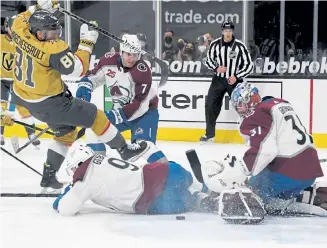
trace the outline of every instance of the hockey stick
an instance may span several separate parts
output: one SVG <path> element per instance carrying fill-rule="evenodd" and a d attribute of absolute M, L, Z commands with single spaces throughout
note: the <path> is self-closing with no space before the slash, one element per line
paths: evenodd
<path fill-rule="evenodd" d="M 188 150 L 185 152 L 190 165 L 193 172 L 197 180 L 201 183 L 203 183 L 203 178 L 202 174 L 201 165 L 200 161 L 196 152 L 194 149 L 190 149 L 192 150 Z M 319 162 L 322 163 L 327 162 L 327 159 L 319 159 Z"/>
<path fill-rule="evenodd" d="M 79 130 L 76 140 L 79 139 L 85 135 L 86 128 L 81 128 L 83 129 Z"/>
<path fill-rule="evenodd" d="M 36 173 L 41 176 L 43 176 L 42 174 L 27 164 L 23 161 L 18 158 L 2 147 L 1 146 L 1 150 L 16 160 L 27 167 L 28 168 L 35 172 Z"/>
<path fill-rule="evenodd" d="M 14 123 L 21 125 L 27 128 L 32 130 L 43 131 L 44 129 L 38 127 L 33 125 L 26 124 L 26 123 L 14 120 Z M 55 135 L 55 133 L 50 131 L 46 131 L 46 134 L 53 135 Z"/>
<path fill-rule="evenodd" d="M 201 164 L 197 155 L 196 151 L 194 149 L 186 151 L 186 155 L 192 170 L 196 178 L 200 183 L 204 183 L 204 182 L 201 169 Z"/>
<path fill-rule="evenodd" d="M 11 137 L 11 141 L 13 148 L 15 152 L 15 154 L 19 153 L 21 151 L 31 144 L 36 140 L 50 129 L 49 127 L 48 127 L 44 129 L 30 140 L 22 146 L 20 148 L 19 145 L 18 137 L 16 136 Z"/>
<path fill-rule="evenodd" d="M 37 127 L 33 125 L 26 124 L 26 123 L 14 120 L 14 123 L 18 124 L 33 130 L 43 131 L 44 129 Z M 46 131 L 46 133 L 51 135 L 55 135 L 56 134 L 50 131 Z"/>
<path fill-rule="evenodd" d="M 15 154 L 19 153 L 20 151 L 24 149 L 36 140 L 45 133 L 48 134 L 55 136 L 55 133 L 47 130 L 51 129 L 48 127 L 44 129 L 39 128 L 19 121 L 13 121 L 16 123 L 27 127 L 36 130 L 41 131 L 41 132 L 28 142 L 24 145 L 21 147 L 19 147 L 19 144 L 18 137 L 16 136 L 11 137 L 11 142 L 15 152 Z M 78 133 L 76 140 L 80 139 L 85 133 L 85 128 L 82 128 Z"/>
<path fill-rule="evenodd" d="M 128 43 L 124 40 L 107 31 L 88 21 L 68 11 L 61 7 L 59 7 L 59 11 L 84 24 L 86 24 L 93 29 L 97 30 L 100 33 L 109 38 L 114 40 L 119 43 L 123 43 L 133 49 L 134 49 L 144 55 L 150 56 L 161 68 L 161 79 L 159 85 L 159 87 L 165 85 L 168 80 L 169 69 L 167 64 L 162 60 L 143 50 L 141 50 Z"/>
<path fill-rule="evenodd" d="M 57 197 L 61 195 L 59 194 L 43 193 L 1 193 L 0 196 L 3 197 Z"/>

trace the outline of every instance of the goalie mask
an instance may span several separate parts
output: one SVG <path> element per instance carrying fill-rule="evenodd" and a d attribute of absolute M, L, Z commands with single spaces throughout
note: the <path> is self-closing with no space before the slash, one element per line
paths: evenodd
<path fill-rule="evenodd" d="M 231 95 L 231 101 L 233 106 L 236 110 L 239 115 L 243 118 L 245 118 L 253 114 L 256 105 L 261 102 L 261 97 L 260 97 L 258 88 L 251 84 L 246 82 L 237 85 L 233 91 Z"/>
<path fill-rule="evenodd" d="M 241 161 L 240 161 L 234 156 L 227 155 L 225 159 L 222 161 L 211 160 L 204 163 L 201 168 L 202 172 L 203 179 L 206 186 L 212 191 L 219 193 L 224 190 L 237 188 L 243 184 L 247 178 L 247 175 L 250 174 L 245 164 Z"/>
<path fill-rule="evenodd" d="M 76 170 L 79 166 L 81 164 L 85 161 L 96 154 L 94 152 L 89 146 L 81 145 L 76 148 L 75 148 L 71 154 L 71 157 L 68 162 L 67 165 L 66 171 L 69 176 L 73 176 Z"/>
<path fill-rule="evenodd" d="M 122 38 L 125 42 L 120 44 L 120 53 L 122 60 L 123 67 L 124 66 L 130 68 L 134 66 L 137 61 L 140 60 L 141 56 L 141 43 L 138 38 L 137 35 L 125 34 Z"/>

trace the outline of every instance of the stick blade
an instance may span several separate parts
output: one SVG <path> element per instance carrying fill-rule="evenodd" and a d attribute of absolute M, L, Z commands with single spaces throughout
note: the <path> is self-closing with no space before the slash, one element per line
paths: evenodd
<path fill-rule="evenodd" d="M 15 153 L 17 153 L 19 150 L 19 141 L 17 136 L 12 136 L 11 139 L 11 143 Z"/>
<path fill-rule="evenodd" d="M 189 162 L 195 177 L 200 183 L 204 183 L 203 177 L 202 175 L 201 164 L 199 160 L 198 156 L 195 150 L 193 149 L 189 150 L 188 150 L 185 152 L 188 160 Z"/>

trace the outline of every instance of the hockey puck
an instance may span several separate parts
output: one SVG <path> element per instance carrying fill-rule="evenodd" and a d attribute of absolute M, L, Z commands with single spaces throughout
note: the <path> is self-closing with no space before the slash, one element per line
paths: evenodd
<path fill-rule="evenodd" d="M 185 216 L 176 216 L 176 220 L 185 220 Z"/>

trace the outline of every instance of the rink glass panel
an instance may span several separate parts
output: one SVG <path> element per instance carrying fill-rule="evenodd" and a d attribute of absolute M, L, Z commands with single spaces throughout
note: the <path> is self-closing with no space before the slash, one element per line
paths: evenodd
<path fill-rule="evenodd" d="M 160 35 L 162 47 L 160 49 L 162 55 L 165 50 L 164 37 L 165 31 L 170 30 L 174 32 L 173 42 L 174 50 L 175 50 L 173 59 L 164 57 L 169 63 L 171 75 L 181 75 L 185 76 L 204 75 L 210 75 L 213 73 L 208 71 L 202 63 L 203 57 L 198 49 L 198 45 L 200 45 L 197 40 L 198 37 L 210 33 L 213 39 L 213 40 L 221 36 L 221 24 L 225 21 L 232 21 L 235 26 L 235 37 L 242 40 L 242 29 L 243 15 L 242 11 L 243 3 L 239 1 L 163 1 L 161 7 L 161 15 L 162 31 Z M 186 45 L 182 48 L 177 46 L 177 42 L 181 39 L 185 40 L 185 44 L 192 44 L 194 48 L 190 60 L 184 57 Z"/>
<path fill-rule="evenodd" d="M 153 5 L 151 1 L 130 2 L 126 1 L 96 1 L 92 2 L 88 1 L 74 1 L 72 4 L 72 12 L 82 17 L 87 20 L 95 20 L 98 22 L 99 26 L 117 36 L 120 36 L 122 32 L 127 31 L 134 34 L 139 33 L 145 34 L 147 47 L 150 51 L 154 51 L 155 37 L 155 13 L 153 10 Z M 119 44 L 116 42 L 105 36 L 100 34 L 93 53 L 97 59 L 101 58 L 107 52 L 112 51 L 113 47 L 117 52 L 119 49 Z M 72 19 L 72 33 L 73 37 L 79 37 L 79 32 L 80 24 Z M 77 47 L 80 40 L 76 38 L 72 40 L 72 47 L 74 51 Z"/>

